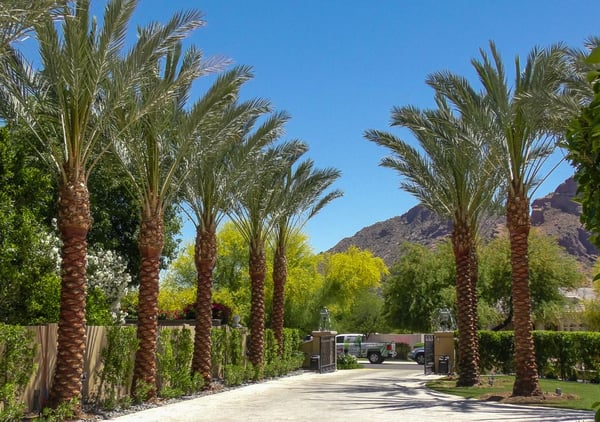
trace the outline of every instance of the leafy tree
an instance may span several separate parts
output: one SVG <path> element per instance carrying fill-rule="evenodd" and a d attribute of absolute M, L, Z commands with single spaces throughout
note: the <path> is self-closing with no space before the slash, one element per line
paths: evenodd
<path fill-rule="evenodd" d="M 367 290 L 359 294 L 355 303 L 352 307 L 350 312 L 337 322 L 336 329 L 342 332 L 356 332 L 364 334 L 368 337 L 377 332 L 386 332 L 386 324 L 384 310 L 384 300 L 376 290 Z"/>
<path fill-rule="evenodd" d="M 481 223 L 495 205 L 494 199 L 498 180 L 497 164 L 487 142 L 492 134 L 481 111 L 485 106 L 480 97 L 470 87 L 465 79 L 449 73 L 435 73 L 428 78 L 428 84 L 436 90 L 435 100 L 437 108 L 433 110 L 421 110 L 411 106 L 397 107 L 392 110 L 392 126 L 408 127 L 418 142 L 417 148 L 389 133 L 371 130 L 366 132 L 366 138 L 390 150 L 391 155 L 381 160 L 381 165 L 395 170 L 405 178 L 400 187 L 414 195 L 430 210 L 453 220 L 452 239 L 456 262 L 456 279 L 457 315 L 459 342 L 459 364 L 460 370 L 457 386 L 471 386 L 479 383 L 479 353 L 477 329 L 477 268 L 476 241 Z"/>
<path fill-rule="evenodd" d="M 582 204 L 582 211 L 581 220 L 588 230 L 592 232 L 591 240 L 600 248 L 600 215 L 598 211 L 600 207 L 600 170 L 598 164 L 600 156 L 600 39 L 592 39 L 589 47 L 594 47 L 585 61 L 589 71 L 588 78 L 591 101 L 582 108 L 579 116 L 573 119 L 568 129 L 566 146 L 568 150 L 567 157 L 576 168 L 574 177 L 578 184 L 577 195 Z"/>
<path fill-rule="evenodd" d="M 573 257 L 567 255 L 563 248 L 558 245 L 557 241 L 536 231 L 532 231 L 529 236 L 530 287 L 533 319 L 541 324 L 547 323 L 556 326 L 562 310 L 566 304 L 560 289 L 577 287 L 583 282 L 584 276 L 579 270 L 577 263 Z M 494 324 L 492 329 L 502 329 L 512 323 L 511 271 L 510 256 L 510 244 L 507 234 L 492 240 L 482 249 L 480 267 L 481 272 L 480 281 L 480 293 L 481 299 L 497 312 Z"/>
<path fill-rule="evenodd" d="M 90 193 L 91 211 L 94 223 L 88 235 L 88 242 L 90 247 L 113 251 L 126 260 L 127 269 L 131 277 L 131 284 L 135 286 L 139 285 L 140 258 L 137 242 L 138 231 L 140 224 L 140 202 L 135 192 L 135 188 L 129 177 L 122 169 L 116 158 L 112 155 L 106 155 L 90 176 L 88 182 Z M 181 228 L 181 219 L 175 206 L 170 205 L 165 211 L 165 242 L 161 259 L 161 269 L 165 268 L 170 260 L 174 257 L 178 244 L 177 237 Z"/>
<path fill-rule="evenodd" d="M 324 279 L 322 289 L 320 293 L 321 301 L 330 311 L 333 321 L 342 320 L 351 314 L 352 310 L 359 300 L 362 293 L 377 290 L 381 287 L 381 279 L 388 274 L 388 270 L 382 259 L 374 256 L 370 251 L 360 249 L 352 245 L 347 251 L 339 253 L 326 253 L 323 257 L 322 270 Z"/>
<path fill-rule="evenodd" d="M 5 127 L 0 132 L 0 321 L 12 324 L 23 324 L 56 321 L 58 316 L 58 287 L 60 282 L 56 269 L 56 260 L 51 258 L 53 245 L 46 241 L 46 231 L 42 219 L 46 208 L 50 208 L 54 199 L 52 195 L 53 179 L 36 164 L 37 157 L 31 157 L 26 145 L 20 143 L 18 138 L 11 136 Z M 50 298 L 55 298 L 56 302 L 51 304 Z"/>
<path fill-rule="evenodd" d="M 397 263 L 392 266 L 390 273 L 385 279 L 383 285 L 384 313 L 389 324 L 395 328 L 417 332 L 431 332 L 433 319 L 436 309 L 447 308 L 453 309 L 455 301 L 453 289 L 454 284 L 455 270 L 451 248 L 448 241 L 437 245 L 435 250 L 413 243 L 402 243 L 400 258 Z"/>

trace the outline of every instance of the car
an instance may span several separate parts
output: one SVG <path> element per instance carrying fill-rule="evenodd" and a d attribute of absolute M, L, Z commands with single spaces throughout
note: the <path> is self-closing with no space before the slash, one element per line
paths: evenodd
<path fill-rule="evenodd" d="M 424 347 L 416 347 L 408 354 L 408 358 L 413 360 L 417 362 L 419 365 L 423 365 L 425 360 L 424 355 Z"/>

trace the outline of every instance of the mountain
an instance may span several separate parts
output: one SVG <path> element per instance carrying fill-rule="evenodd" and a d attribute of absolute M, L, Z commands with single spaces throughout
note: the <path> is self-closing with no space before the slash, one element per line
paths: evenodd
<path fill-rule="evenodd" d="M 353 245 L 361 249 L 369 249 L 374 255 L 383 259 L 387 266 L 391 266 L 398 260 L 401 244 L 406 241 L 430 246 L 451 234 L 452 223 L 440 217 L 422 205 L 417 205 L 404 214 L 363 228 L 353 236 L 344 238 L 328 252 L 341 252 Z M 538 228 L 541 232 L 553 237 L 586 268 L 591 268 L 598 257 L 599 251 L 589 240 L 590 234 L 582 226 L 579 220 L 581 213 L 581 205 L 573 201 L 577 187 L 573 178 L 569 178 L 557 187 L 553 193 L 532 201 L 531 225 Z M 484 237 L 494 237 L 505 228 L 505 216 L 489 217 L 483 224 L 482 233 Z"/>

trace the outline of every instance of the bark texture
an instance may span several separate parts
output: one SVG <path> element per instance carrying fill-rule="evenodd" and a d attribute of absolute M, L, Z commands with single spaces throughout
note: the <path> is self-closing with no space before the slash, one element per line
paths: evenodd
<path fill-rule="evenodd" d="M 195 306 L 196 312 L 195 332 L 194 341 L 194 353 L 192 361 L 192 372 L 201 374 L 203 378 L 205 387 L 208 388 L 212 380 L 211 351 L 212 346 L 211 341 L 212 319 L 212 291 L 213 273 L 217 258 L 217 244 L 216 225 L 212 224 L 205 228 L 198 226 L 196 235 L 195 248 L 195 264 L 197 271 L 197 293 Z"/>
<path fill-rule="evenodd" d="M 455 222 L 452 234 L 452 241 L 456 264 L 456 280 L 457 314 L 459 358 L 458 366 L 459 376 L 456 386 L 472 386 L 477 384 L 479 380 L 479 354 L 477 332 L 477 302 L 474 289 L 477 281 L 473 280 L 474 274 L 473 268 L 475 255 L 474 250 L 475 246 L 471 230 L 467 223 Z"/>
<path fill-rule="evenodd" d="M 132 390 L 133 394 L 137 395 L 143 391 L 146 395 L 140 399 L 149 400 L 156 398 L 156 350 L 158 329 L 157 325 L 160 259 L 164 242 L 164 223 L 162 211 L 156 211 L 143 216 L 138 239 L 141 260 L 138 314 L 137 336 L 139 343 L 139 348 L 135 356 L 134 372 Z"/>
<path fill-rule="evenodd" d="M 73 399 L 79 400 L 75 410 L 76 414 L 80 414 L 81 408 L 82 382 L 86 336 L 86 320 L 85 316 L 86 298 L 86 265 L 87 243 L 86 238 L 91 225 L 89 194 L 84 177 L 80 177 L 59 186 L 58 225 L 63 243 L 62 250 L 60 308 L 58 331 L 57 359 L 53 382 L 49 397 L 49 403 L 53 407 Z"/>
<path fill-rule="evenodd" d="M 278 353 L 280 357 L 283 355 L 283 335 L 284 321 L 285 299 L 285 286 L 287 279 L 287 265 L 286 250 L 283 245 L 278 245 L 274 258 L 273 279 L 274 283 L 272 321 L 272 326 L 278 347 Z"/>
<path fill-rule="evenodd" d="M 265 316 L 264 293 L 264 284 L 266 273 L 266 260 L 264 248 L 264 244 L 259 241 L 254 241 L 250 249 L 249 268 L 251 283 L 251 309 L 250 336 L 248 350 L 249 360 L 255 368 L 256 378 L 262 378 L 264 359 L 264 320 Z"/>
<path fill-rule="evenodd" d="M 526 195 L 510 193 L 507 202 L 507 223 L 510 239 L 512 275 L 512 297 L 514 316 L 513 315 L 516 376 L 513 388 L 513 396 L 528 396 L 541 395 L 538 376 L 533 335 L 533 324 L 531 318 L 531 304 L 529 282 L 528 237 L 530 228 L 529 211 L 529 202 Z"/>

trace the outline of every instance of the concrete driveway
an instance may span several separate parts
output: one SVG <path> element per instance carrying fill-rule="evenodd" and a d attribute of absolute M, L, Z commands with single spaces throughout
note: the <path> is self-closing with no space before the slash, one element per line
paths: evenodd
<path fill-rule="evenodd" d="M 432 391 L 424 387 L 426 381 L 436 377 L 422 375 L 422 367 L 412 363 L 386 362 L 380 365 L 365 365 L 364 369 L 338 371 L 334 373 L 324 374 L 309 372 L 298 375 L 251 385 L 224 392 L 151 409 L 113 419 L 122 422 L 243 421 L 297 421 L 322 420 L 327 422 L 342 421 L 376 421 L 395 420 L 420 422 L 513 421 L 559 422 L 572 421 L 594 421 L 593 412 L 564 410 L 560 409 L 510 405 L 457 398 Z"/>

